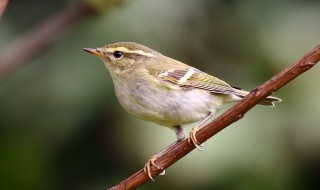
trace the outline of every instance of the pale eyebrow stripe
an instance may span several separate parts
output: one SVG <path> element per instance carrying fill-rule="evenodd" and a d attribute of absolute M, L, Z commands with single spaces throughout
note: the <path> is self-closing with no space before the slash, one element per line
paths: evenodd
<path fill-rule="evenodd" d="M 155 55 L 151 53 L 147 53 L 142 50 L 130 50 L 124 47 L 118 47 L 116 48 L 107 48 L 108 51 L 112 52 L 117 51 L 121 51 L 125 53 L 130 53 L 137 54 L 147 57 L 152 57 Z"/>

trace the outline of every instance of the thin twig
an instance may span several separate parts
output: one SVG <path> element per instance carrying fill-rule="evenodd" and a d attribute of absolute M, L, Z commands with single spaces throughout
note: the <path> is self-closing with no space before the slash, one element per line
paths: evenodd
<path fill-rule="evenodd" d="M 52 44 L 56 41 L 78 21 L 83 17 L 93 12 L 93 10 L 87 5 L 83 3 L 79 3 L 62 11 L 57 13 L 41 23 L 36 27 L 22 36 L 18 38 L 0 51 L 0 81 L 6 77 L 25 63 L 31 58 L 37 55 L 46 50 L 48 46 Z"/>
<path fill-rule="evenodd" d="M 0 20 L 5 10 L 8 3 L 8 0 L 0 0 Z"/>
<path fill-rule="evenodd" d="M 29 60 L 39 54 L 43 52 L 61 37 L 69 31 L 77 23 L 82 19 L 98 13 L 99 10 L 102 13 L 104 10 L 104 13 L 108 11 L 113 7 L 120 4 L 122 0 L 104 0 L 102 1 L 96 1 L 97 4 L 89 4 L 94 1 L 81 1 L 63 10 L 56 13 L 40 23 L 31 30 L 19 37 L 9 44 L 4 48 L 0 50 L 0 81 L 4 79 L 17 70 Z"/>
<path fill-rule="evenodd" d="M 226 127 L 242 118 L 247 111 L 248 111 L 264 98 L 276 91 L 298 76 L 312 67 L 320 60 L 320 45 L 319 45 L 294 64 L 281 72 L 260 86 L 256 88 L 246 97 L 213 121 L 201 129 L 196 134 L 197 140 L 201 143 L 203 143 L 217 133 Z M 152 176 L 156 176 L 160 174 L 161 171 L 167 168 L 190 152 L 195 148 L 193 144 L 189 144 L 187 140 L 178 143 L 165 149 L 155 162 L 155 163 L 161 170 L 158 169 L 152 166 L 151 169 Z M 135 189 L 151 179 L 147 175 L 142 169 L 110 189 L 112 190 L 129 189 Z"/>

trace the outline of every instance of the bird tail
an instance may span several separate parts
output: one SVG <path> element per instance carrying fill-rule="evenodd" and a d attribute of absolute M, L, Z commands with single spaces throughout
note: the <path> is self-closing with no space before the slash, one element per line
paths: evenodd
<path fill-rule="evenodd" d="M 269 96 L 267 97 L 258 103 L 258 104 L 267 106 L 274 107 L 276 102 L 280 102 L 283 101 L 279 98 L 273 96 Z M 234 94 L 237 96 L 241 98 L 243 98 L 250 93 L 246 91 L 240 89 L 234 88 L 237 93 L 238 94 Z"/>

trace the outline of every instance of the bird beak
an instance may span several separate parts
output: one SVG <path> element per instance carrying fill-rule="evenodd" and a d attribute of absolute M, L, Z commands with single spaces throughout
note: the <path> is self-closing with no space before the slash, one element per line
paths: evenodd
<path fill-rule="evenodd" d="M 105 55 L 101 52 L 100 48 L 95 49 L 93 48 L 83 48 L 83 50 L 95 55 L 99 57 L 105 57 Z"/>

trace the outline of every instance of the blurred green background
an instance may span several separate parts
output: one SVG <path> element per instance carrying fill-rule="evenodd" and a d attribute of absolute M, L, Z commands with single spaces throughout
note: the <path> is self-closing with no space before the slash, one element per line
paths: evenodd
<path fill-rule="evenodd" d="M 198 68 L 222 79 L 233 85 L 249 90 L 262 83 L 299 59 L 308 51 L 320 43 L 320 2 L 315 0 L 254 0 L 237 1 L 233 0 L 137 0 L 131 1 L 127 0 L 103 13 L 83 19 L 43 53 L 34 57 L 4 80 L 0 81 L 0 189 L 59 189 L 100 190 L 113 186 L 141 168 L 150 157 L 172 143 L 176 138 L 173 131 L 132 117 L 121 108 L 114 95 L 112 82 L 108 73 L 103 64 L 97 58 L 82 51 L 82 47 L 97 47 L 110 43 L 122 41 L 132 41 L 146 45 L 164 54 Z M 317 189 L 320 185 L 320 128 L 319 123 L 320 103 L 319 66 L 317 66 L 284 87 L 274 94 L 284 100 L 274 108 L 258 106 L 246 114 L 244 118 L 221 132 L 205 143 L 204 151 L 194 151 L 168 169 L 165 176 L 157 177 L 155 183 L 149 182 L 139 189 L 216 189 L 220 190 L 283 189 Z M 73 5 L 79 1 L 11 0 L 0 22 L 0 49 L 4 48 L 14 40 L 56 12 Z M 233 105 L 227 105 L 220 113 Z"/>

